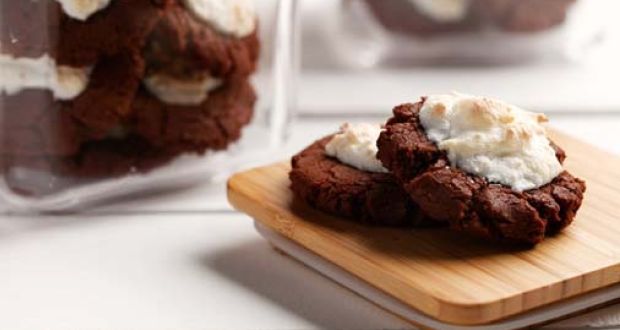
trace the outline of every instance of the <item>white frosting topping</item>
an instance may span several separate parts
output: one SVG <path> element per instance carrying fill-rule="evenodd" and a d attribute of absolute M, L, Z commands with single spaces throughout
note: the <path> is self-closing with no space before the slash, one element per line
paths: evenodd
<path fill-rule="evenodd" d="M 16 58 L 12 56 L 0 54 L 0 70 L 2 78 L 0 80 L 0 91 L 11 95 L 19 92 L 25 89 L 46 89 L 51 91 L 56 99 L 67 100 L 75 98 L 87 87 L 89 80 L 90 68 L 77 68 L 66 66 L 57 66 L 54 60 L 47 55 L 37 58 Z"/>
<path fill-rule="evenodd" d="M 454 93 L 443 95 L 434 95 L 427 98 L 420 111 L 420 120 L 429 138 L 436 143 L 440 149 L 447 151 L 451 164 L 469 173 L 483 177 L 491 182 L 503 184 L 518 192 L 540 187 L 550 182 L 562 172 L 562 166 L 557 159 L 542 123 L 548 122 L 544 115 L 526 111 L 515 106 L 488 98 Z"/>
<path fill-rule="evenodd" d="M 256 15 L 253 0 L 184 0 L 186 7 L 197 17 L 206 23 L 211 24 L 214 28 L 223 33 L 232 35 L 240 38 L 251 34 L 256 28 Z"/>
<path fill-rule="evenodd" d="M 438 22 L 444 23 L 457 22 L 464 19 L 469 10 L 470 0 L 409 0 L 422 14 Z"/>
<path fill-rule="evenodd" d="M 209 92 L 221 86 L 222 80 L 208 76 L 201 78 L 190 80 L 183 80 L 170 76 L 158 74 L 154 74 L 145 78 L 143 82 L 148 91 L 162 101 L 169 104 L 186 105 L 197 105 L 202 103 L 208 98 Z"/>
<path fill-rule="evenodd" d="M 102 10 L 108 6 L 111 0 L 55 0 L 60 3 L 64 12 L 69 16 L 75 19 L 83 21 L 87 20 L 90 16 L 99 11 Z M 15 0 L 18 1 L 26 1 L 24 0 Z"/>
<path fill-rule="evenodd" d="M 363 123 L 361 124 L 344 124 L 341 128 L 340 132 L 335 135 L 325 147 L 327 155 L 337 158 L 341 162 L 361 170 L 371 172 L 388 172 L 376 157 L 378 149 L 376 143 L 381 131 L 380 125 L 367 124 Z"/>

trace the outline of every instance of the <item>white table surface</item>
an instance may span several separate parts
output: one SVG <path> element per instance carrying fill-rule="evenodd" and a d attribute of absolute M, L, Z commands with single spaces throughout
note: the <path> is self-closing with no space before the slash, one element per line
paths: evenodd
<path fill-rule="evenodd" d="M 224 199 L 213 192 L 222 191 L 223 182 L 218 188 L 199 186 L 173 193 L 154 195 L 142 199 L 116 203 L 92 209 L 87 214 L 46 217 L 0 216 L 0 329 L 313 329 L 317 328 L 360 329 L 402 329 L 410 326 L 293 260 L 276 252 L 254 231 L 251 218 L 231 211 L 212 213 L 201 212 L 206 199 Z M 574 116 L 554 115 L 552 121 L 554 126 L 620 154 L 620 116 Z M 298 120 L 292 129 L 293 137 L 283 154 L 292 153 L 313 139 L 337 128 L 343 118 L 307 119 Z M 595 323 L 611 312 L 603 311 L 556 325 L 569 326 Z M 379 121 L 379 118 L 357 118 L 361 120 Z"/>

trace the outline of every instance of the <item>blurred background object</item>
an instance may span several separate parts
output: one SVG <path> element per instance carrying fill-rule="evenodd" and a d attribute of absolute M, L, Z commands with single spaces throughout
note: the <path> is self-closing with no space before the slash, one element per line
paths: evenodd
<path fill-rule="evenodd" d="M 85 204 L 128 195 L 181 187 L 201 181 L 222 184 L 218 179 L 265 157 L 282 144 L 289 117 L 287 113 L 295 94 L 290 90 L 293 79 L 295 15 L 294 2 L 274 0 L 256 2 L 245 0 L 208 2 L 180 1 L 104 1 L 100 3 L 77 1 L 22 1 L 0 0 L 0 198 L 15 210 L 46 211 L 81 207 Z"/>
<path fill-rule="evenodd" d="M 300 92 L 300 111 L 304 114 L 351 114 L 355 113 L 382 114 L 390 110 L 390 106 L 418 95 L 453 90 L 498 97 L 534 110 L 549 112 L 605 112 L 620 111 L 620 94 L 615 92 L 615 83 L 618 70 L 617 59 L 620 55 L 620 25 L 612 15 L 620 9 L 620 3 L 612 0 L 577 1 L 567 0 L 453 0 L 437 1 L 415 0 L 317 0 L 303 2 L 303 76 Z"/>

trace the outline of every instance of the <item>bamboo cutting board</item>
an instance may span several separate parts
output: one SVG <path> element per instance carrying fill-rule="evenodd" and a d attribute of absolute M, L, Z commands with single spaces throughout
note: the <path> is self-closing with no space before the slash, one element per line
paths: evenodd
<path fill-rule="evenodd" d="M 584 203 L 573 225 L 558 236 L 549 238 L 535 248 L 528 250 L 500 247 L 443 229 L 429 229 L 409 230 L 369 227 L 324 214 L 311 208 L 294 198 L 289 188 L 288 172 L 290 168 L 287 161 L 234 175 L 228 182 L 228 199 L 234 207 L 250 215 L 263 225 L 300 245 L 406 305 L 443 322 L 466 325 L 485 324 L 558 302 L 620 282 L 620 170 L 620 159 L 562 134 L 551 132 L 552 138 L 567 151 L 568 157 L 565 165 L 568 170 L 587 181 L 588 189 Z"/>

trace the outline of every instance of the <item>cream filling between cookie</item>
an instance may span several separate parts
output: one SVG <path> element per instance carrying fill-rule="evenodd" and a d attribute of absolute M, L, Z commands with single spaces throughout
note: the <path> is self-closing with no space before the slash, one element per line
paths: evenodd
<path fill-rule="evenodd" d="M 89 82 L 90 68 L 78 68 L 67 66 L 57 65 L 54 59 L 47 55 L 44 55 L 38 58 L 18 58 L 8 55 L 0 54 L 0 72 L 3 76 L 0 80 L 0 91 L 10 95 L 14 94 L 26 89 L 43 89 L 51 91 L 56 99 L 65 100 L 69 100 L 75 98 L 85 90 Z"/>
<path fill-rule="evenodd" d="M 556 156 L 543 124 L 548 121 L 544 115 L 523 110 L 515 106 L 493 99 L 456 93 L 442 95 L 432 95 L 426 99 L 420 111 L 420 120 L 430 140 L 436 143 L 440 149 L 446 151 L 451 164 L 469 173 L 483 177 L 491 182 L 505 185 L 517 192 L 538 188 L 550 182 L 563 171 L 562 166 Z"/>
<path fill-rule="evenodd" d="M 208 76 L 195 79 L 181 79 L 161 74 L 156 74 L 146 77 L 143 81 L 144 85 L 149 92 L 163 102 L 168 104 L 183 105 L 198 105 L 205 101 L 208 97 L 210 92 L 218 88 L 222 84 L 222 80 Z"/>
<path fill-rule="evenodd" d="M 376 143 L 381 132 L 381 126 L 364 123 L 359 124 L 344 124 L 341 128 L 339 133 L 335 134 L 333 138 L 329 141 L 325 148 L 327 155 L 337 158 L 341 162 L 361 170 L 371 172 L 386 173 L 387 171 L 376 157 L 378 150 Z"/>
<path fill-rule="evenodd" d="M 417 9 L 420 12 L 432 20 L 442 23 L 449 23 L 461 21 L 466 17 L 470 6 L 470 0 L 409 0 Z"/>
<path fill-rule="evenodd" d="M 256 13 L 253 0 L 183 0 L 187 8 L 199 19 L 211 25 L 220 32 L 225 34 L 229 34 L 239 38 L 247 36 L 253 33 L 256 28 Z"/>
<path fill-rule="evenodd" d="M 60 3 L 62 8 L 66 15 L 78 20 L 82 21 L 86 21 L 89 17 L 97 12 L 106 8 L 112 0 L 54 0 Z M 13 0 L 16 1 L 34 1 L 32 0 Z"/>

